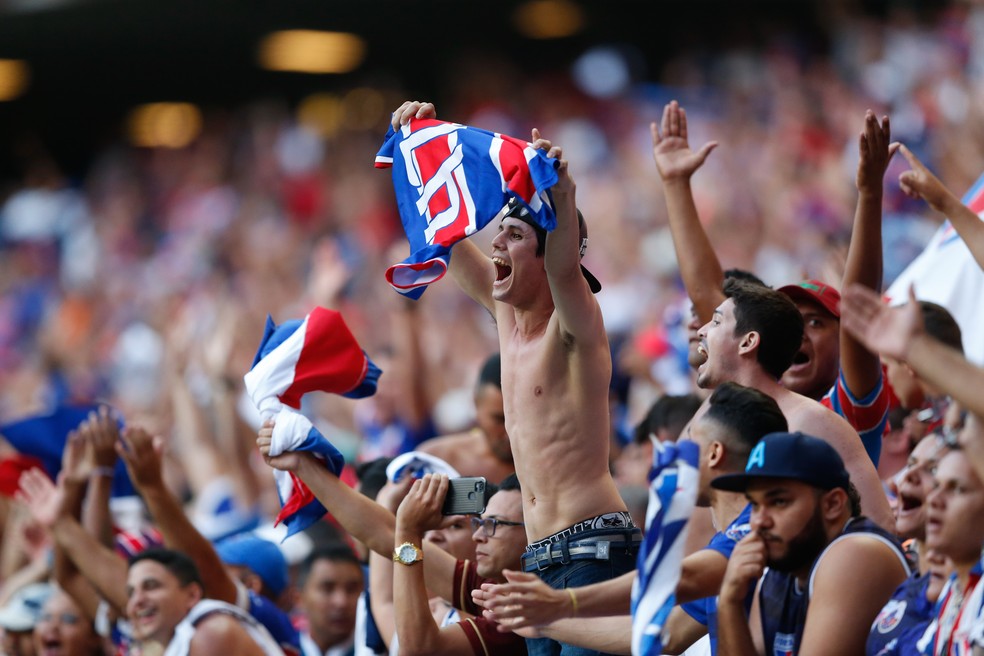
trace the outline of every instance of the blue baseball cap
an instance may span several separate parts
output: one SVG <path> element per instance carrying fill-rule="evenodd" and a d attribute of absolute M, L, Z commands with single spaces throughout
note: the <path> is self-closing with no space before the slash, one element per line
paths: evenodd
<path fill-rule="evenodd" d="M 288 581 L 288 567 L 285 557 L 279 547 L 273 542 L 248 534 L 241 534 L 220 541 L 214 546 L 222 562 L 228 565 L 246 567 L 258 576 L 274 596 L 278 596 L 286 588 Z"/>
<path fill-rule="evenodd" d="M 743 493 L 751 483 L 760 479 L 790 479 L 800 481 L 824 490 L 839 488 L 848 489 L 850 484 L 849 476 L 842 459 L 835 449 L 823 440 L 800 432 L 777 432 L 766 435 L 759 441 L 750 454 L 744 473 L 719 476 L 711 481 L 711 486 L 717 489 Z"/>

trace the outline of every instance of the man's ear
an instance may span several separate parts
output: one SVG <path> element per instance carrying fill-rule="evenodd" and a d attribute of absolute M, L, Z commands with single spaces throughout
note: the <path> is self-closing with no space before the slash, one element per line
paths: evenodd
<path fill-rule="evenodd" d="M 263 584 L 262 579 L 256 574 L 251 571 L 247 571 L 242 577 L 242 581 L 248 589 L 258 595 L 262 595 Z"/>
<path fill-rule="evenodd" d="M 754 353 L 760 345 L 760 334 L 756 331 L 750 331 L 743 336 L 739 344 L 739 354 L 744 355 Z"/>
<path fill-rule="evenodd" d="M 835 520 L 842 516 L 844 509 L 850 505 L 850 499 L 847 492 L 841 488 L 835 488 L 824 493 L 820 499 L 822 515 L 829 520 Z"/>
<path fill-rule="evenodd" d="M 726 451 L 726 447 L 719 441 L 716 440 L 711 442 L 707 450 L 706 460 L 709 468 L 715 468 L 725 459 Z"/>
<path fill-rule="evenodd" d="M 196 604 L 204 598 L 204 591 L 202 585 L 196 582 L 192 582 L 185 586 L 185 591 L 187 595 L 188 605 L 189 610 Z"/>

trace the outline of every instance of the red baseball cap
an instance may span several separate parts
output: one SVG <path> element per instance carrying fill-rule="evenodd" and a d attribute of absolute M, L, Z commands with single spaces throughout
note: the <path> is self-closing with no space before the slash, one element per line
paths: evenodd
<path fill-rule="evenodd" d="M 809 301 L 820 305 L 836 318 L 840 319 L 840 294 L 836 289 L 820 281 L 811 279 L 792 285 L 787 285 L 777 289 L 795 301 Z"/>

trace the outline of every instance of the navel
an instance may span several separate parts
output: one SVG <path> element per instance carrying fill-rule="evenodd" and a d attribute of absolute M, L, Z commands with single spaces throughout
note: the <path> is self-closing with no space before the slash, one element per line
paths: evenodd
<path fill-rule="evenodd" d="M 541 386 L 536 386 L 534 389 L 534 396 L 541 396 L 543 392 L 543 390 Z"/>

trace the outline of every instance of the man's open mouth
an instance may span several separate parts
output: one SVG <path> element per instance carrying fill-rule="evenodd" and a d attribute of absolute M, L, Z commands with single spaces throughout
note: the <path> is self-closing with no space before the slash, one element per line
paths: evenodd
<path fill-rule="evenodd" d="M 496 272 L 496 282 L 500 282 L 511 276 L 512 268 L 505 261 L 497 257 L 493 257 L 492 259 Z"/>

